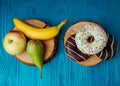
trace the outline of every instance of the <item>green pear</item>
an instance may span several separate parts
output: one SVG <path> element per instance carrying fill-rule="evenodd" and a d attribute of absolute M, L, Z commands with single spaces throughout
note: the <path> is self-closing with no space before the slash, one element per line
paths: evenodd
<path fill-rule="evenodd" d="M 38 68 L 40 68 L 41 74 L 40 72 L 40 76 L 42 79 L 42 74 L 43 62 L 44 48 L 44 47 L 41 41 L 39 40 L 30 40 L 29 42 L 28 40 L 27 47 L 26 52 L 27 50 L 27 52 L 31 57 L 33 61 Z"/>

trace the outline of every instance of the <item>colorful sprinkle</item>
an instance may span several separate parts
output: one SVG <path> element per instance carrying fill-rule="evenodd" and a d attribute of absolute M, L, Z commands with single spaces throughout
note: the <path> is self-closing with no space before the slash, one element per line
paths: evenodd
<path fill-rule="evenodd" d="M 90 23 L 92 24 L 86 24 L 81 28 L 80 29 L 78 33 L 77 33 L 75 37 L 75 41 L 77 46 L 80 51 L 86 54 L 92 54 L 90 55 L 98 53 L 105 47 L 107 43 L 107 38 L 108 40 L 107 35 L 103 28 L 102 29 L 99 25 L 95 24 L 97 25 Z M 90 43 L 87 41 L 89 36 L 93 36 L 94 37 L 94 41 Z"/>

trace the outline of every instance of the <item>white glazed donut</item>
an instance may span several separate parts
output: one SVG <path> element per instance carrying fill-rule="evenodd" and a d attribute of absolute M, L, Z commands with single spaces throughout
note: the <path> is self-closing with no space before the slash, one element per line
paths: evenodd
<path fill-rule="evenodd" d="M 94 23 L 89 23 L 91 24 L 87 24 L 83 25 L 82 29 L 81 27 L 78 33 L 76 33 L 75 40 L 77 47 L 80 51 L 86 54 L 89 54 L 90 55 L 99 53 L 102 49 L 103 50 L 107 43 L 108 37 L 107 39 L 107 35 L 104 29 L 100 26 Z M 91 43 L 89 39 L 92 37 L 94 38 L 92 42 Z"/>

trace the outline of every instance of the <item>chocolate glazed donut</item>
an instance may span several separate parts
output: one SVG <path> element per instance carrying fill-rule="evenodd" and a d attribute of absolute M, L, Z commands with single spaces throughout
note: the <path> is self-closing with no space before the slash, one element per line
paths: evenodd
<path fill-rule="evenodd" d="M 72 35 L 67 39 L 65 46 L 66 52 L 68 57 L 73 60 L 77 62 L 84 61 L 90 57 L 90 55 L 85 54 L 78 50 L 75 42 L 75 35 L 76 34 Z M 117 51 L 118 47 L 117 43 L 115 39 L 112 35 L 108 34 L 108 42 L 106 46 L 102 51 L 95 55 L 101 58 L 102 60 L 106 60 L 110 59 L 114 56 Z"/>
<path fill-rule="evenodd" d="M 103 60 L 108 60 L 112 58 L 116 53 L 118 49 L 118 45 L 116 40 L 115 39 L 113 35 L 109 34 L 108 35 L 108 42 L 106 46 L 102 51 L 97 54 L 96 55 Z"/>
<path fill-rule="evenodd" d="M 89 55 L 85 54 L 78 50 L 75 42 L 75 35 L 76 34 L 72 35 L 67 39 L 65 47 L 67 54 L 68 57 L 73 60 L 77 62 L 83 61 L 87 59 L 88 57 L 89 59 Z"/>

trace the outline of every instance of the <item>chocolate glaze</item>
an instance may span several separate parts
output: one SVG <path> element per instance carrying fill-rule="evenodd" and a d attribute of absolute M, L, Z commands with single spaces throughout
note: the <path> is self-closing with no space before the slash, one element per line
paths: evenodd
<path fill-rule="evenodd" d="M 75 42 L 75 35 L 76 34 L 72 35 L 67 39 L 65 47 L 67 54 L 68 57 L 75 61 L 80 62 L 78 61 L 83 61 L 89 58 L 89 55 L 85 54 L 78 50 Z"/>
<path fill-rule="evenodd" d="M 65 46 L 66 52 L 68 57 L 73 60 L 78 62 L 83 61 L 89 58 L 91 56 L 86 54 L 85 54 L 78 50 L 75 42 L 75 35 L 76 34 L 72 35 L 67 39 Z M 117 51 L 118 47 L 117 43 L 115 39 L 112 35 L 108 34 L 108 42 L 106 46 L 102 51 L 97 54 L 95 54 L 103 60 L 108 60 L 112 58 L 115 54 Z"/>
<path fill-rule="evenodd" d="M 108 60 L 112 58 L 116 53 L 118 48 L 118 45 L 113 35 L 109 34 L 108 35 L 108 42 L 106 46 L 102 51 L 97 54 L 96 55 L 102 59 L 104 60 Z M 100 54 L 101 54 L 101 55 L 100 56 Z"/>

